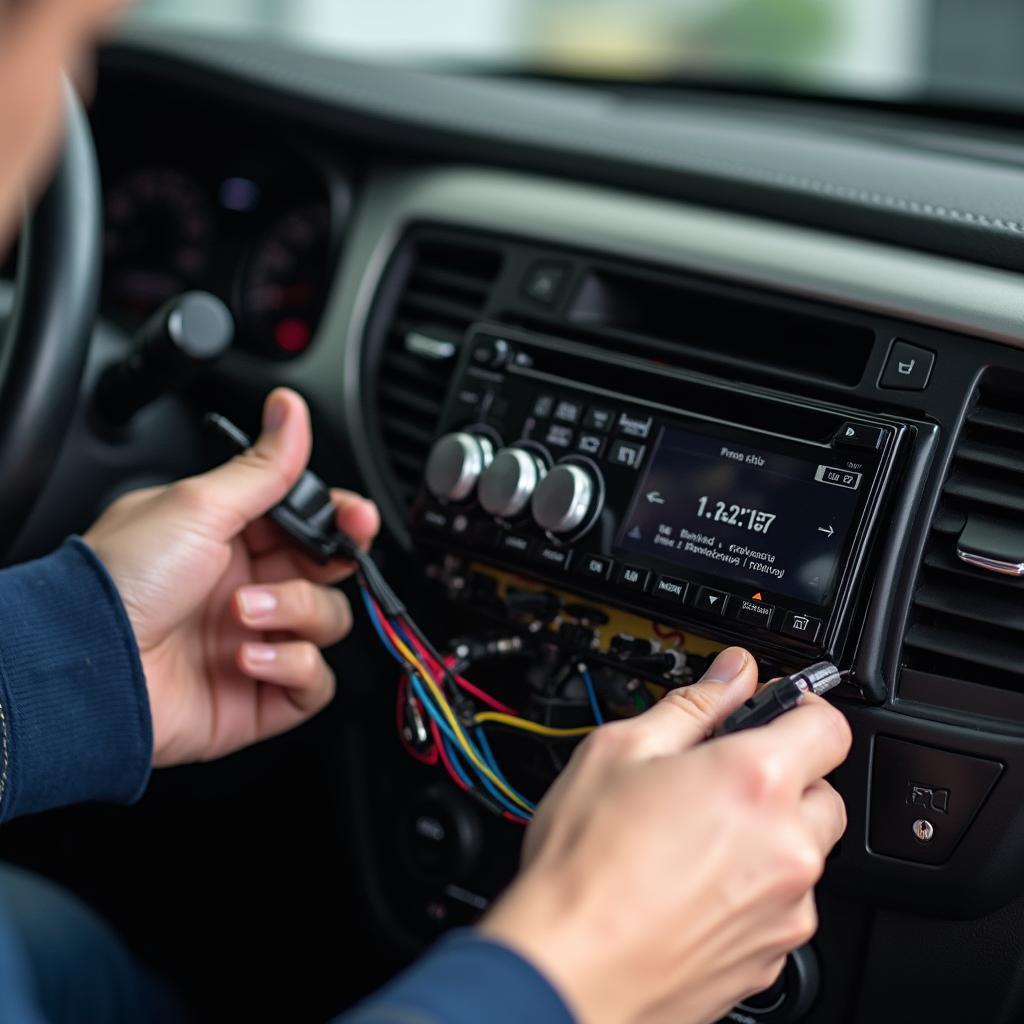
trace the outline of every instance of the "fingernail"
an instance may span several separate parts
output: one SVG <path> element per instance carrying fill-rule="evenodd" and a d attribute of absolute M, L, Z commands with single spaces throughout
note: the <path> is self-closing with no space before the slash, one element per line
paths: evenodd
<path fill-rule="evenodd" d="M 740 674 L 746 665 L 749 654 L 741 647 L 730 647 L 720 652 L 709 667 L 703 677 L 704 681 L 720 682 L 725 683 L 730 682 Z"/>
<path fill-rule="evenodd" d="M 240 609 L 244 617 L 249 620 L 259 620 L 267 617 L 277 609 L 278 602 L 274 593 L 265 589 L 253 588 L 243 588 L 238 591 L 238 598 Z"/>
<path fill-rule="evenodd" d="M 263 431 L 272 433 L 281 427 L 286 417 L 288 406 L 287 400 L 281 394 L 273 393 L 268 400 L 265 406 L 263 418 Z"/>
<path fill-rule="evenodd" d="M 257 665 L 262 665 L 271 663 L 275 661 L 277 657 L 277 650 L 275 646 L 269 644 L 253 643 L 247 643 L 243 645 L 243 656 L 245 661 L 250 664 Z"/>

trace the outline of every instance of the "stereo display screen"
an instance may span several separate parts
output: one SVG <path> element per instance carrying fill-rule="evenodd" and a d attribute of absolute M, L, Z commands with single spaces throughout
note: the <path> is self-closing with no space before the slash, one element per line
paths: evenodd
<path fill-rule="evenodd" d="M 780 454 L 754 444 L 725 440 L 674 427 L 664 428 L 620 534 L 618 548 L 636 553 L 823 607 L 831 601 L 850 531 L 856 524 L 864 492 L 871 486 L 871 472 L 843 455 L 824 448 L 807 458 Z"/>

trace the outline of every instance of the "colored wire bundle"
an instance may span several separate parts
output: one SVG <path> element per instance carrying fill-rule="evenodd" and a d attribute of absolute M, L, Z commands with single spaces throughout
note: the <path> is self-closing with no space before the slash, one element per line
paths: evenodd
<path fill-rule="evenodd" d="M 374 565 L 372 572 L 363 571 L 359 590 L 372 625 L 385 649 L 403 669 L 396 712 L 401 735 L 404 713 L 409 704 L 428 721 L 432 747 L 425 751 L 418 750 L 403 738 L 408 751 L 423 764 L 441 763 L 457 787 L 474 795 L 509 821 L 528 825 L 537 806 L 514 788 L 501 771 L 482 726 L 489 723 L 550 739 L 579 739 L 597 727 L 556 728 L 522 718 L 511 708 L 456 673 L 454 659 L 442 657 L 414 623 Z M 580 672 L 597 725 L 603 724 L 604 719 L 589 672 L 581 665 Z M 465 712 L 461 719 L 456 710 L 472 698 L 490 710 Z"/>

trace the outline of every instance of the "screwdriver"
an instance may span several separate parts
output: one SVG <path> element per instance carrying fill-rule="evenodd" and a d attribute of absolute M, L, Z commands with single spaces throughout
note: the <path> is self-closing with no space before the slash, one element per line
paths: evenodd
<path fill-rule="evenodd" d="M 799 705 L 808 693 L 823 695 L 838 685 L 850 673 L 840 670 L 831 662 L 823 661 L 765 685 L 727 718 L 716 734 L 724 735 L 768 724 Z"/>

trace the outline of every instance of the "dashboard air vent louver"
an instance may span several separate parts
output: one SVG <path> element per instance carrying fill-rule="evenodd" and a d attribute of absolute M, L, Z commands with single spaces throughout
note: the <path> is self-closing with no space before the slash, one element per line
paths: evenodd
<path fill-rule="evenodd" d="M 985 524 L 985 529 L 1024 535 L 1024 375 L 990 369 L 981 382 L 959 438 L 925 550 L 905 641 L 904 662 L 906 670 L 1024 692 L 1024 578 L 998 574 L 970 566 L 957 557 L 958 540 L 968 521 Z"/>
<path fill-rule="evenodd" d="M 482 317 L 501 266 L 500 248 L 478 239 L 449 232 L 417 230 L 401 243 L 388 275 L 380 289 L 376 314 L 383 331 L 379 343 L 380 359 L 374 380 L 376 390 L 374 401 L 381 441 L 402 501 L 410 501 L 418 486 L 457 355 L 468 326 Z"/>

